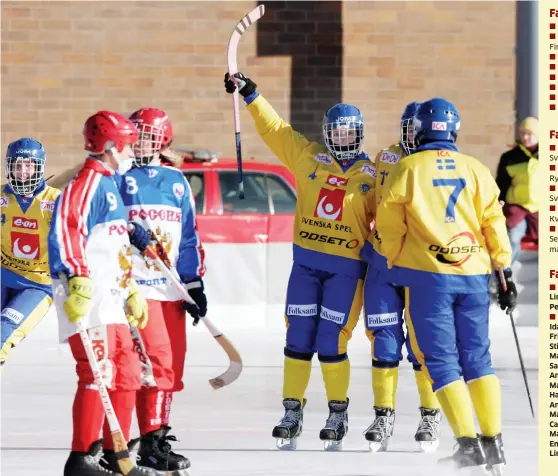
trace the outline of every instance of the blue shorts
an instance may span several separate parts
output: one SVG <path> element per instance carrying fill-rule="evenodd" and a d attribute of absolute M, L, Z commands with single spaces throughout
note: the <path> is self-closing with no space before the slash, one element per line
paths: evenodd
<path fill-rule="evenodd" d="M 362 295 L 363 283 L 359 278 L 312 269 L 295 263 L 292 269 L 288 286 L 285 315 L 287 327 L 285 354 L 288 357 L 303 360 L 311 360 L 314 353 L 318 353 L 319 360 L 323 362 L 338 362 L 347 359 L 347 346 L 360 315 L 363 299 Z"/>
<path fill-rule="evenodd" d="M 412 363 L 415 370 L 420 370 L 421 366 L 413 353 L 410 343 L 409 335 L 405 336 L 403 312 L 405 307 L 404 302 L 404 288 L 383 281 L 375 269 L 369 269 L 365 280 L 364 291 L 365 325 L 366 333 L 371 343 L 372 363 L 374 367 L 385 368 L 396 368 L 402 359 L 402 346 L 406 345 L 408 360 Z"/>
<path fill-rule="evenodd" d="M 472 294 L 444 293 L 424 289 L 406 288 L 407 324 L 412 347 L 418 360 L 426 367 L 425 371 L 433 385 L 435 391 L 463 377 L 466 382 L 495 373 L 491 362 L 489 332 L 489 312 L 490 298 L 488 292 Z"/>
<path fill-rule="evenodd" d="M 1 348 L 0 365 L 3 365 L 11 348 L 19 344 L 29 333 L 43 318 L 47 313 L 52 303 L 52 299 L 48 293 L 39 289 L 32 288 L 22 290 L 1 286 Z"/>

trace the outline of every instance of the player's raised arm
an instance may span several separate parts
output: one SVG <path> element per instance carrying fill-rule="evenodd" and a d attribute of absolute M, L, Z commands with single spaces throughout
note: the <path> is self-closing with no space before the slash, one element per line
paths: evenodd
<path fill-rule="evenodd" d="M 259 134 L 270 149 L 278 158 L 280 161 L 292 171 L 296 162 L 300 157 L 302 153 L 311 143 L 301 134 L 295 131 L 290 124 L 285 121 L 273 108 L 269 103 L 257 90 L 257 84 L 239 72 L 234 75 L 239 81 L 237 86 L 236 86 L 227 73 L 225 76 L 225 87 L 227 92 L 232 94 L 236 87 L 239 88 L 239 94 L 242 95 L 247 105 L 247 108 L 254 120 Z"/>

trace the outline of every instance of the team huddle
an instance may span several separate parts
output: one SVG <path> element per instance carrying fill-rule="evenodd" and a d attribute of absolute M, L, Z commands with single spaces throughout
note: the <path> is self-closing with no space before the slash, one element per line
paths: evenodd
<path fill-rule="evenodd" d="M 461 119 L 455 106 L 441 97 L 407 105 L 402 115 L 399 141 L 377 153 L 373 160 L 363 152 L 364 120 L 357 106 L 337 103 L 325 113 L 322 126 L 324 145 L 307 140 L 280 117 L 250 79 L 239 73 L 224 78 L 227 93 L 240 92 L 265 144 L 296 177 L 297 201 L 293 243 L 293 262 L 285 304 L 286 335 L 283 390 L 284 416 L 271 432 L 281 450 L 295 449 L 303 428 L 303 417 L 313 357 L 318 354 L 330 412 L 319 436 L 326 450 L 340 450 L 348 428 L 350 365 L 347 348 L 362 311 L 371 348 L 375 419 L 363 433 L 371 451 L 386 451 L 395 426 L 398 370 L 404 344 L 414 372 L 420 403 L 415 440 L 423 452 L 437 451 L 442 413 L 448 420 L 458 444 L 456 452 L 439 463 L 456 468 L 479 468 L 501 476 L 505 465 L 502 437 L 500 384 L 492 367 L 488 334 L 489 280 L 494 272 L 499 278 L 498 302 L 509 313 L 515 308 L 517 293 L 511 274 L 511 250 L 496 183 L 487 167 L 456 148 Z M 165 111 L 144 107 L 127 118 L 112 111 L 99 111 L 86 121 L 83 132 L 87 157 L 80 171 L 62 192 L 45 184 L 44 171 L 46 156 L 43 145 L 27 137 L 9 144 L 6 157 L 6 185 L 2 191 L 2 321 L 1 365 L 5 364 L 10 351 L 38 324 L 54 302 L 59 321 L 60 340 L 69 343 L 76 365 L 78 383 L 73 408 L 73 439 L 63 476 L 94 476 L 123 474 L 99 394 L 78 327 L 86 329 L 128 447 L 138 446 L 137 474 L 184 476 L 191 464 L 187 458 L 172 451 L 169 421 L 173 394 L 182 390 L 186 345 L 186 312 L 197 321 L 208 312 L 204 286 L 204 252 L 197 232 L 194 201 L 189 184 L 168 151 L 173 139 L 172 125 Z M 153 246 L 167 265 L 174 268 L 196 305 L 185 301 L 145 251 Z M 139 439 L 129 439 L 134 408 L 139 423 Z"/>

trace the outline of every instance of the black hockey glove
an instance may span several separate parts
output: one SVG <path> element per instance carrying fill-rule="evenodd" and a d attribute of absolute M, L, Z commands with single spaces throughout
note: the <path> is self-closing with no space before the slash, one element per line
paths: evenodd
<path fill-rule="evenodd" d="M 512 271 L 508 267 L 503 273 L 504 283 L 502 283 L 499 270 L 495 272 L 498 285 L 498 303 L 502 310 L 506 311 L 506 314 L 510 314 L 515 308 L 517 304 L 517 295 L 518 295 L 516 286 L 512 278 Z"/>
<path fill-rule="evenodd" d="M 201 318 L 205 317 L 207 310 L 207 299 L 204 290 L 203 280 L 201 278 L 197 278 L 185 284 L 185 286 L 196 305 L 183 301 L 182 308 L 190 314 L 194 319 L 193 323 L 195 327 Z"/>
<path fill-rule="evenodd" d="M 146 247 L 150 244 L 151 240 L 151 236 L 149 232 L 144 228 L 140 225 L 134 222 L 130 222 L 129 225 L 134 226 L 132 231 L 129 230 L 129 235 L 130 243 L 135 247 L 142 253 L 145 251 Z"/>
<path fill-rule="evenodd" d="M 238 87 L 239 94 L 245 97 L 251 94 L 256 91 L 257 84 L 253 82 L 250 78 L 245 77 L 243 73 L 238 72 L 233 75 L 238 81 L 237 85 L 230 77 L 229 73 L 226 73 L 224 81 L 225 85 L 226 92 L 230 94 L 234 93 L 235 89 Z"/>

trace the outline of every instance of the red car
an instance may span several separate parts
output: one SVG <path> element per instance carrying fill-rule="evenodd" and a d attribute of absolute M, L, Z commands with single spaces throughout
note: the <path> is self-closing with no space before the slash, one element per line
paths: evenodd
<path fill-rule="evenodd" d="M 243 172 L 245 195 L 244 200 L 238 199 L 238 185 L 237 162 L 233 159 L 219 159 L 218 155 L 208 150 L 194 149 L 178 146 L 173 149 L 185 157 L 182 169 L 190 184 L 195 198 L 199 233 L 203 243 L 258 243 L 291 242 L 292 238 L 296 201 L 295 180 L 293 175 L 282 165 L 249 160 L 243 160 Z"/>
<path fill-rule="evenodd" d="M 243 160 L 243 171 L 245 199 L 238 199 L 238 180 L 236 159 L 218 159 L 217 155 L 205 150 L 194 150 L 178 147 L 173 149 L 186 159 L 182 169 L 190 184 L 195 198 L 199 233 L 205 250 L 207 271 L 204 279 L 209 302 L 209 314 L 219 327 L 226 329 L 236 328 L 284 331 L 284 315 L 287 284 L 292 265 L 292 240 L 296 203 L 295 178 L 284 166 L 251 160 Z"/>

